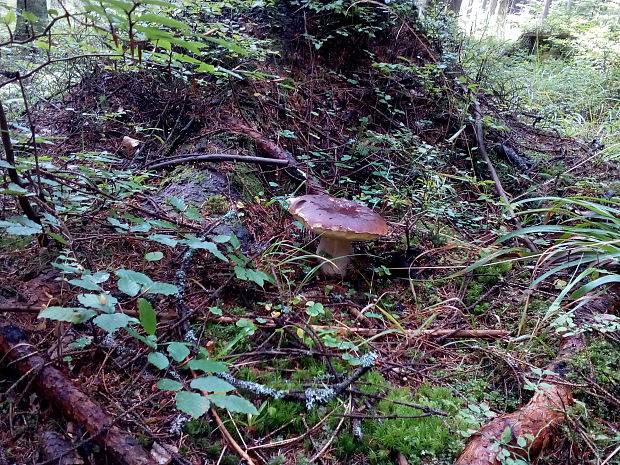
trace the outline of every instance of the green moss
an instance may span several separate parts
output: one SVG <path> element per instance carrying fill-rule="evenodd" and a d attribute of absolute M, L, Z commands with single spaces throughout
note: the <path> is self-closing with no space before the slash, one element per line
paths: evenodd
<path fill-rule="evenodd" d="M 249 164 L 237 164 L 232 177 L 233 184 L 241 193 L 244 199 L 249 202 L 254 202 L 256 197 L 262 195 L 265 190 L 261 181 L 254 173 L 254 169 Z"/>
<path fill-rule="evenodd" d="M 203 210 L 208 214 L 218 215 L 222 215 L 226 213 L 230 210 L 230 204 L 224 195 L 213 195 L 204 202 L 202 206 Z"/>
<path fill-rule="evenodd" d="M 255 421 L 256 429 L 258 435 L 264 435 L 281 427 L 288 424 L 285 430 L 288 433 L 292 432 L 297 433 L 302 433 L 306 429 L 303 421 L 305 409 L 304 403 L 286 401 L 278 399 L 272 399 L 267 402 L 267 406 L 261 410 L 261 413 Z"/>
<path fill-rule="evenodd" d="M 368 446 L 374 453 L 375 457 L 370 459 L 372 463 L 384 463 L 390 452 L 399 452 L 405 455 L 411 464 L 423 463 L 424 457 L 433 458 L 432 463 L 452 463 L 452 457 L 460 446 L 460 440 L 451 432 L 446 424 L 447 419 L 436 416 L 430 416 L 421 418 L 398 418 L 387 421 L 377 420 L 371 420 L 363 427 L 368 438 Z M 425 385 L 420 387 L 414 397 L 408 389 L 399 388 L 391 390 L 387 398 L 378 403 L 377 409 L 380 413 L 386 415 L 417 415 L 423 412 L 407 406 L 396 404 L 389 401 L 415 402 L 433 408 L 445 411 L 453 416 L 457 412 L 462 401 L 453 396 L 450 389 Z"/>

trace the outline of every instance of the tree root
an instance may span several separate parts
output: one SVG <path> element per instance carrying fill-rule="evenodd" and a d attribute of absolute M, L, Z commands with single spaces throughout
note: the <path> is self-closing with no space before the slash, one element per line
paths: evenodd
<path fill-rule="evenodd" d="M 123 465 L 156 465 L 156 461 L 151 456 L 133 437 L 127 434 L 114 424 L 114 418 L 108 414 L 97 404 L 75 386 L 62 372 L 47 364 L 46 360 L 36 354 L 36 350 L 29 344 L 25 342 L 26 336 L 22 330 L 12 325 L 0 325 L 0 359 L 11 361 L 13 366 L 21 373 L 32 378 L 34 387 L 38 393 L 69 418 L 80 424 L 109 455 Z"/>
<path fill-rule="evenodd" d="M 587 345 L 584 334 L 564 336 L 561 343 L 560 350 L 553 363 L 546 368 L 555 375 L 547 375 L 542 378 L 543 384 L 539 385 L 536 393 L 529 403 L 512 413 L 495 418 L 481 428 L 471 439 L 454 465 L 499 465 L 503 462 L 500 454 L 508 452 L 512 457 L 519 457 L 529 463 L 539 457 L 553 440 L 558 426 L 564 422 L 566 408 L 573 404 L 572 386 L 565 381 L 568 361 Z M 587 317 L 595 314 L 614 313 L 620 306 L 620 293 L 611 290 L 603 297 L 589 296 L 590 300 L 578 310 L 578 317 Z M 517 444 L 518 439 L 522 445 Z"/>

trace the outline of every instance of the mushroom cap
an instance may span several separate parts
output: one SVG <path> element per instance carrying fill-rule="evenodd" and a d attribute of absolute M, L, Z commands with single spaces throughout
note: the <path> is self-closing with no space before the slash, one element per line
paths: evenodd
<path fill-rule="evenodd" d="M 306 195 L 288 199 L 289 207 L 288 211 L 302 222 L 304 226 L 314 232 L 328 237 L 332 237 L 355 241 L 361 241 L 375 239 L 388 233 L 387 223 L 381 216 L 367 207 L 351 201 L 332 197 L 328 195 Z"/>

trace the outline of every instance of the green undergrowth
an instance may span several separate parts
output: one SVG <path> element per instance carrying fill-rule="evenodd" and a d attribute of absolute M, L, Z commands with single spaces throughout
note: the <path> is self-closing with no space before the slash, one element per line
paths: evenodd
<path fill-rule="evenodd" d="M 456 397 L 449 388 L 424 385 L 415 390 L 395 386 L 378 373 L 371 371 L 363 376 L 358 384 L 359 388 L 366 392 L 385 395 L 385 399 L 378 401 L 370 398 L 373 408 L 364 412 L 371 416 L 411 416 L 423 414 L 420 410 L 393 402 L 416 403 L 449 413 L 448 417 L 432 416 L 417 418 L 364 419 L 361 423 L 361 431 L 357 431 L 354 425 L 348 420 L 335 439 L 333 445 L 334 454 L 341 459 L 350 459 L 360 454 L 368 457 L 369 463 L 378 465 L 390 463 L 390 457 L 397 452 L 403 453 L 411 463 L 450 463 L 462 443 L 455 431 L 458 427 L 453 418 L 463 405 L 463 400 Z M 342 400 L 335 400 L 326 405 L 307 411 L 304 403 L 270 398 L 260 407 L 260 415 L 251 421 L 256 436 L 260 437 L 278 429 L 278 440 L 302 434 L 335 409 L 338 413 L 343 411 Z M 276 360 L 267 364 L 243 368 L 237 375 L 241 379 L 262 383 L 274 388 L 296 390 L 312 387 L 321 388 L 328 375 L 328 370 L 322 362 L 310 357 L 303 357 L 298 360 Z M 340 417 L 332 415 L 321 429 L 329 435 L 340 421 Z M 345 365 L 335 362 L 337 372 L 343 372 Z"/>

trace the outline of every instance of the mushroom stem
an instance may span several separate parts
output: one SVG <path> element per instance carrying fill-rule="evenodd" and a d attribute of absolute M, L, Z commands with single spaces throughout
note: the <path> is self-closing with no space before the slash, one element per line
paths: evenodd
<path fill-rule="evenodd" d="M 351 260 L 350 256 L 353 255 L 354 251 L 350 240 L 334 237 L 323 236 L 321 239 L 317 249 L 317 255 L 328 259 L 331 261 L 323 261 L 321 268 L 321 272 L 330 277 L 335 277 L 339 276 L 343 279 L 346 274 L 347 268 Z"/>

